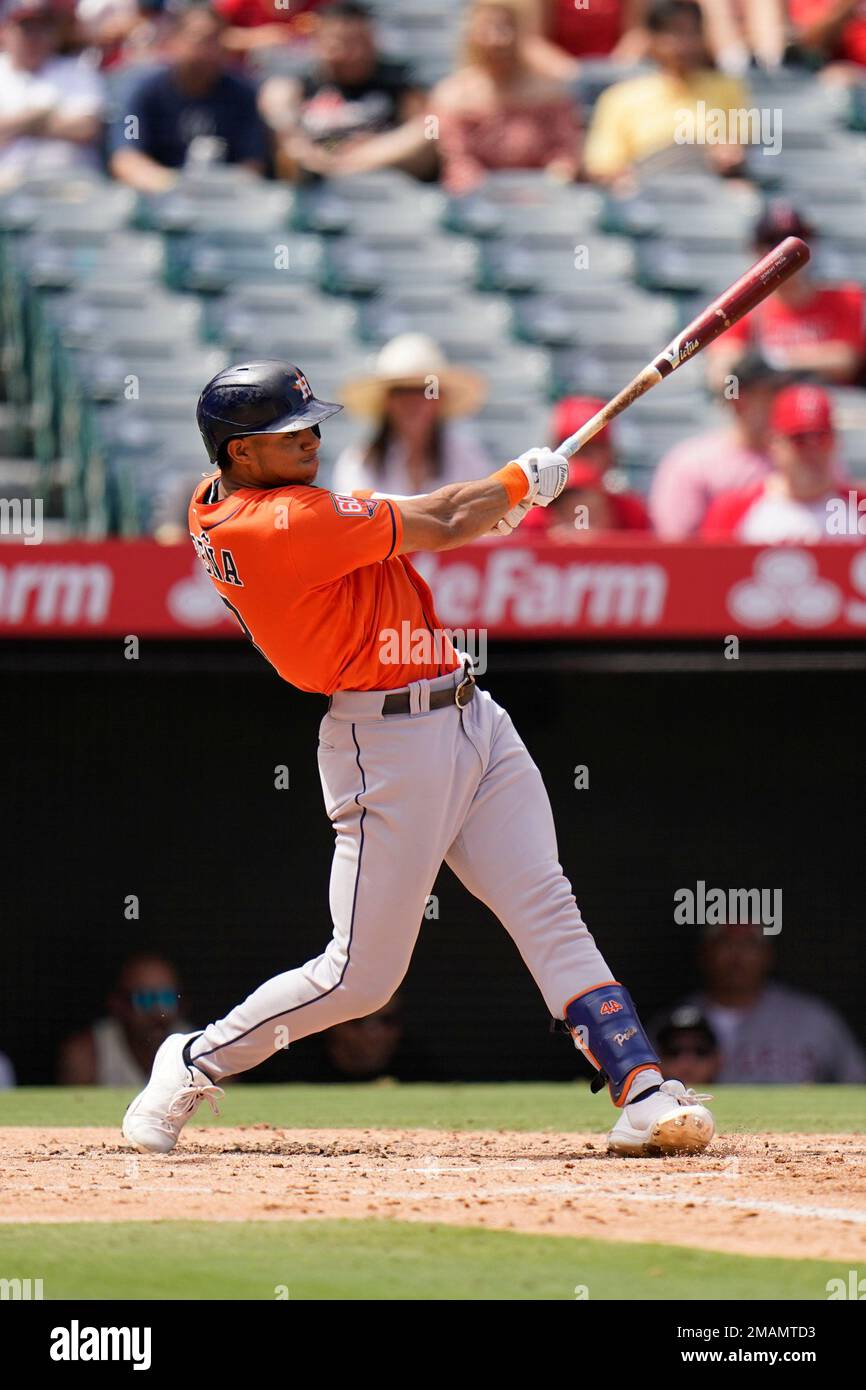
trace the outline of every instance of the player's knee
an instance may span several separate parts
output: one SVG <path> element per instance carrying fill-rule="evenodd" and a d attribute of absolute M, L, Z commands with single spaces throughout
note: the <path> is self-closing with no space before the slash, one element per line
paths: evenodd
<path fill-rule="evenodd" d="M 346 1018 L 360 1018 L 376 1012 L 388 1003 L 399 984 L 399 980 L 395 982 L 365 979 L 361 977 L 352 978 L 352 973 L 350 968 L 344 981 L 345 1002 L 352 1012 Z"/>

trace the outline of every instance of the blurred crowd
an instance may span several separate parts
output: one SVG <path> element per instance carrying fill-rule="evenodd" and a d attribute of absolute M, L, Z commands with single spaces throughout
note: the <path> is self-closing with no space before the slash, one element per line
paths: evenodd
<path fill-rule="evenodd" d="M 609 183 L 626 178 L 633 166 L 673 148 L 682 111 L 737 110 L 749 107 L 748 72 L 789 66 L 820 70 L 822 81 L 866 81 L 866 11 L 861 0 L 601 0 L 578 6 L 571 0 L 475 0 L 464 7 L 456 68 L 427 91 L 420 87 L 409 66 L 387 59 L 378 49 L 375 16 L 351 0 L 211 0 L 4 0 L 0 133 L 3 174 L 106 161 L 114 176 L 146 192 L 165 188 L 188 159 L 244 164 L 263 176 L 302 179 L 399 166 L 459 194 L 474 188 L 491 169 L 545 169 L 558 179 Z M 586 130 L 577 95 L 582 59 L 644 64 L 640 75 L 614 84 L 601 96 Z M 737 172 L 743 160 L 740 144 L 715 139 L 697 146 L 697 155 L 724 176 Z M 297 59 L 285 75 L 266 72 L 255 56 L 273 48 L 289 48 Z"/>
<path fill-rule="evenodd" d="M 64 170 L 100 168 L 145 196 L 168 192 L 185 170 L 223 163 L 245 166 L 256 178 L 301 183 L 395 167 L 459 197 L 479 187 L 490 170 L 544 170 L 559 183 L 586 182 L 627 191 L 637 172 L 660 160 L 698 160 L 724 180 L 746 178 L 743 147 L 736 140 L 675 143 L 683 110 L 692 111 L 698 132 L 707 112 L 749 108 L 749 72 L 800 69 L 824 84 L 866 84 L 866 3 L 862 0 L 639 0 L 476 0 L 465 5 L 455 68 L 426 91 L 407 67 L 380 52 L 376 17 L 359 4 L 290 0 L 4 0 L 0 62 L 0 182 Z M 858 283 L 830 283 L 805 270 L 721 339 L 709 357 L 708 377 L 719 399 L 711 430 L 680 442 L 659 464 L 648 499 L 630 492 L 617 459 L 616 428 L 597 437 L 573 462 L 568 491 L 536 524 L 569 545 L 616 531 L 654 532 L 664 539 L 729 538 L 759 542 L 820 540 L 829 534 L 828 498 L 859 493 L 840 462 L 832 390 L 866 383 L 866 296 Z M 405 334 L 382 349 L 374 379 L 346 384 L 346 405 L 359 416 L 358 437 L 339 458 L 333 483 L 339 490 L 365 486 L 410 493 L 489 471 L 492 463 L 471 431 L 471 416 L 486 394 L 483 378 L 447 365 L 434 342 Z M 815 232 L 794 205 L 771 203 L 753 233 L 756 255 L 793 233 L 815 243 Z M 578 96 L 583 64 L 604 59 L 643 66 L 604 90 L 586 123 Z M 600 400 L 573 396 L 555 405 L 547 443 L 555 444 L 598 410 Z M 262 65 L 261 54 L 287 52 L 291 63 Z"/>
<path fill-rule="evenodd" d="M 841 1015 L 822 998 L 790 986 L 779 977 L 774 943 L 759 926 L 742 925 L 707 927 L 694 955 L 698 988 L 653 1019 L 649 1028 L 665 1074 L 700 1089 L 712 1083 L 761 1084 L 866 1083 L 866 1053 Z M 57 1054 L 55 1080 L 62 1085 L 126 1087 L 134 1091 L 146 1082 L 157 1049 L 170 1033 L 196 1031 L 186 1016 L 178 970 L 167 958 L 154 954 L 138 954 L 125 961 L 107 993 L 103 1015 L 63 1040 Z M 361 1082 L 387 1078 L 400 1081 L 446 1081 L 450 1079 L 436 1059 L 435 1039 L 420 1037 L 400 990 L 380 1009 L 366 1017 L 344 1022 L 291 1048 L 280 1080 Z M 13 1063 L 0 1052 L 0 1089 L 16 1085 Z"/>

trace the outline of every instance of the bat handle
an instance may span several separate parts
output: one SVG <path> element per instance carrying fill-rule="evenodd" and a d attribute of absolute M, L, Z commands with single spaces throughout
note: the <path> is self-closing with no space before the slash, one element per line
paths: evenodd
<path fill-rule="evenodd" d="M 654 364 L 648 364 L 638 375 L 600 410 L 557 447 L 556 452 L 567 457 L 572 456 L 633 402 L 662 380 L 662 374 Z"/>

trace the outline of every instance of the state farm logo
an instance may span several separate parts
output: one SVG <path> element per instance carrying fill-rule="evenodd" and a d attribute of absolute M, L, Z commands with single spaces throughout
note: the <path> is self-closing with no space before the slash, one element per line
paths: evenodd
<path fill-rule="evenodd" d="M 844 596 L 836 584 L 820 576 L 814 556 L 802 550 L 765 551 L 756 558 L 753 568 L 753 576 L 734 585 L 727 596 L 728 610 L 734 619 L 751 628 L 771 628 L 785 621 L 803 629 L 819 629 L 832 623 L 840 616 Z"/>
<path fill-rule="evenodd" d="M 7 627 L 97 627 L 104 622 L 109 611 L 115 578 L 110 567 L 102 563 L 36 562 L 23 561 L 0 566 L 0 624 Z"/>
<path fill-rule="evenodd" d="M 486 554 L 483 569 L 457 560 L 440 561 L 436 554 L 420 554 L 412 561 L 427 583 L 435 587 L 437 609 L 451 627 L 489 627 L 508 622 L 528 631 L 583 626 L 589 629 L 622 628 L 652 628 L 662 621 L 670 582 L 664 566 L 654 561 L 632 561 L 582 558 L 566 564 L 546 563 L 531 551 L 511 547 Z"/>
<path fill-rule="evenodd" d="M 219 594 L 198 563 L 194 559 L 190 576 L 174 583 L 166 594 L 166 608 L 176 622 L 182 626 L 198 630 L 214 626 L 221 621 L 230 621 L 229 614 Z"/>

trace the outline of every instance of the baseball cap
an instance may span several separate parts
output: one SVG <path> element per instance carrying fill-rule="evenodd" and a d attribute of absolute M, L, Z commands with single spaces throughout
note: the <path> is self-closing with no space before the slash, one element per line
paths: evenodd
<path fill-rule="evenodd" d="M 832 403 L 827 392 L 817 385 L 799 384 L 783 388 L 773 403 L 770 420 L 771 429 L 774 433 L 790 437 L 808 433 L 833 433 Z"/>
<path fill-rule="evenodd" d="M 775 245 L 786 237 L 793 236 L 805 239 L 813 238 L 816 234 L 814 228 L 799 212 L 794 205 L 783 200 L 774 200 L 766 206 L 758 220 L 754 232 L 754 242 L 759 245 Z"/>
<path fill-rule="evenodd" d="M 661 1021 L 655 1031 L 657 1044 L 660 1050 L 665 1051 L 669 1049 L 677 1034 L 686 1031 L 695 1032 L 703 1036 L 710 1049 L 714 1050 L 718 1045 L 715 1033 L 705 1014 L 695 1005 L 682 1005 L 670 1011 Z"/>
<path fill-rule="evenodd" d="M 552 432 L 555 437 L 553 444 L 557 445 L 579 429 L 606 404 L 601 398 L 586 396 L 569 396 L 562 399 L 554 409 L 552 420 Z M 603 441 L 609 439 L 609 427 L 605 426 L 598 434 L 594 436 L 594 440 Z"/>
<path fill-rule="evenodd" d="M 735 367 L 732 371 L 739 383 L 740 387 L 746 387 L 766 383 L 781 386 L 791 379 L 784 373 L 773 367 L 757 349 L 750 349 L 738 360 Z"/>

